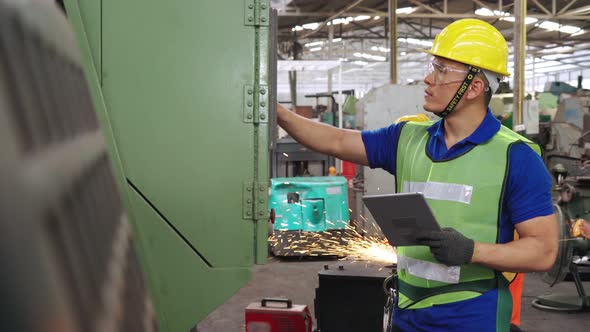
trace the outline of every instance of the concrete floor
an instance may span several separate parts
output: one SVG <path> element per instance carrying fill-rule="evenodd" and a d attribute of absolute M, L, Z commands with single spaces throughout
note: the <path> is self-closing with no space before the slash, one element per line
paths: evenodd
<path fill-rule="evenodd" d="M 253 302 L 258 302 L 263 297 L 286 297 L 291 299 L 294 303 L 307 305 L 311 311 L 315 322 L 315 316 L 313 312 L 315 289 L 318 285 L 318 273 L 327 263 L 331 269 L 343 264 L 345 268 L 365 269 L 375 271 L 386 268 L 379 264 L 345 260 L 321 261 L 323 260 L 281 261 L 270 257 L 267 265 L 254 266 L 252 279 L 249 283 L 197 325 L 198 332 L 238 332 L 245 331 L 244 322 L 244 310 L 247 305 Z M 576 294 L 575 285 L 571 282 L 562 282 L 551 288 L 540 280 L 540 276 L 535 274 L 526 274 L 525 279 L 522 304 L 522 329 L 526 331 L 550 332 L 559 331 L 590 331 L 590 311 L 575 313 L 562 313 L 542 311 L 532 307 L 530 303 L 538 295 L 553 292 L 572 294 Z M 584 282 L 585 291 L 590 295 L 590 282 Z"/>

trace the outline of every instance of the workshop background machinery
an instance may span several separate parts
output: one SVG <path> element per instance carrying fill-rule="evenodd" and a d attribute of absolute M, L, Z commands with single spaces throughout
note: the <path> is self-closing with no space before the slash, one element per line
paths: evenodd
<path fill-rule="evenodd" d="M 423 97 L 425 85 L 419 84 L 415 85 L 384 85 L 370 91 L 362 98 L 356 102 L 356 125 L 363 130 L 373 130 L 391 125 L 399 118 L 406 115 L 424 114 L 430 116 L 423 108 Z M 360 231 L 370 236 L 380 234 L 380 230 L 370 213 L 362 201 L 362 196 L 367 195 L 395 193 L 395 176 L 380 168 L 372 169 L 368 167 L 358 167 L 356 175 L 352 182 L 351 195 L 351 219 Z"/>
<path fill-rule="evenodd" d="M 337 255 L 333 249 L 344 243 L 342 237 L 349 224 L 348 195 L 348 187 L 346 178 L 339 176 L 329 176 L 325 177 L 303 177 L 275 178 L 271 179 L 271 192 L 269 202 L 272 226 L 272 234 L 274 239 L 270 242 L 272 253 L 277 256 L 282 256 Z"/>
<path fill-rule="evenodd" d="M 3 309 L 1 331 L 89 332 L 94 331 L 128 332 L 133 331 L 155 332 L 160 329 L 136 250 L 136 240 L 114 175 L 121 177 L 120 160 L 109 158 L 106 141 L 95 113 L 74 35 L 64 15 L 52 1 L 0 1 L 0 152 L 0 271 L 2 275 L 0 302 Z"/>
<path fill-rule="evenodd" d="M 582 222 L 587 222 L 590 213 L 588 203 L 590 199 L 590 176 L 567 176 L 567 171 L 562 164 L 556 164 L 553 168 L 553 173 L 557 176 L 555 191 L 558 197 L 555 207 L 559 228 L 559 250 L 557 258 L 551 269 L 543 275 L 543 280 L 551 286 L 563 281 L 569 273 L 574 283 L 577 291 L 577 295 L 563 294 L 547 294 L 539 296 L 533 301 L 533 306 L 540 309 L 559 311 L 577 311 L 590 309 L 590 298 L 586 293 L 582 283 L 582 273 L 588 275 L 590 271 L 590 264 L 588 260 L 590 253 L 590 239 L 582 236 L 573 237 L 573 229 L 575 221 L 583 218 Z"/>
<path fill-rule="evenodd" d="M 559 226 L 559 252 L 555 263 L 550 271 L 544 273 L 543 280 L 552 286 L 564 280 L 569 275 L 574 282 L 577 292 L 575 296 L 560 294 L 550 294 L 539 296 L 533 301 L 533 306 L 540 309 L 559 311 L 571 311 L 588 310 L 590 306 L 590 299 L 584 289 L 581 281 L 590 275 L 590 234 L 574 234 L 574 227 L 576 222 L 587 223 L 590 218 L 590 156 L 588 152 L 590 140 L 590 98 L 587 92 L 579 90 L 577 96 L 569 98 L 560 98 L 560 103 L 554 119 L 539 138 L 544 147 L 546 164 L 548 168 L 554 175 L 554 197 Z"/>
<path fill-rule="evenodd" d="M 305 95 L 305 97 L 316 99 L 316 106 L 314 110 L 315 113 L 320 120 L 320 122 L 332 125 L 338 127 L 339 123 L 338 110 L 338 103 L 334 96 L 339 94 L 339 92 L 333 92 L 331 93 L 321 93 L 310 95 Z M 345 98 L 342 107 L 343 118 L 342 123 L 342 128 L 356 129 L 355 109 L 356 99 L 354 95 L 354 90 L 341 91 Z M 328 101 L 327 105 L 332 105 L 330 110 L 328 106 L 320 104 L 320 98 L 326 98 Z"/>
<path fill-rule="evenodd" d="M 269 0 L 218 1 L 214 0 L 150 2 L 135 0 L 121 1 L 64 0 L 67 14 L 74 27 L 81 48 L 99 119 L 108 138 L 111 157 L 120 162 L 124 192 L 131 221 L 137 232 L 141 258 L 148 273 L 148 283 L 163 331 L 187 331 L 240 288 L 249 280 L 252 264 L 265 264 L 267 256 L 268 186 L 269 169 L 268 150 L 272 140 L 268 128 L 274 119 L 276 58 L 273 32 L 276 16 L 271 13 Z M 223 21 L 211 13 L 223 13 Z"/>
<path fill-rule="evenodd" d="M 336 166 L 336 160 L 334 157 L 311 150 L 302 145 L 289 136 L 286 136 L 277 138 L 276 145 L 271 148 L 271 177 L 326 176 L 330 166 Z M 333 126 L 338 127 L 339 123 L 338 114 L 338 104 L 334 96 L 339 94 L 339 92 L 333 92 L 331 93 L 319 93 L 311 95 L 305 95 L 306 98 L 315 98 L 315 106 L 297 106 L 294 111 L 299 115 L 325 123 Z M 356 129 L 356 99 L 354 95 L 354 90 L 341 91 L 345 98 L 342 106 L 343 116 L 342 128 Z M 354 177 L 354 174 L 344 173 L 351 170 L 354 165 L 343 165 L 340 173 L 347 176 Z M 279 128 L 271 128 L 271 132 L 275 133 L 279 132 Z M 322 101 L 329 101 L 323 105 Z"/>
<path fill-rule="evenodd" d="M 307 148 L 290 137 L 283 137 L 277 139 L 275 147 L 270 151 L 271 155 L 271 177 L 297 177 L 313 175 L 320 176 L 328 175 L 329 167 L 335 165 L 334 157 L 311 150 Z"/>

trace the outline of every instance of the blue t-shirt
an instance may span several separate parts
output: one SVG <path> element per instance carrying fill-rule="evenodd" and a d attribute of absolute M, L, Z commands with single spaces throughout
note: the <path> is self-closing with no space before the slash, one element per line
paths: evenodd
<path fill-rule="evenodd" d="M 537 217 L 553 214 L 551 191 L 552 181 L 541 157 L 525 143 L 516 143 L 510 150 L 507 185 L 506 183 L 500 226 L 500 244 L 512 241 L 515 224 Z M 459 330 L 495 331 L 497 290 L 491 290 L 476 298 L 429 308 L 419 309 L 395 310 L 395 325 L 406 331 L 440 331 Z M 429 138 L 427 145 L 428 152 L 435 161 L 451 159 L 469 150 L 475 145 L 484 143 L 490 139 L 499 131 L 501 124 L 489 110 L 480 125 L 471 135 L 447 149 L 444 137 L 444 120 L 439 120 L 428 128 Z M 401 124 L 395 124 L 381 129 L 361 132 L 370 168 L 382 168 L 394 175 L 396 171 L 396 154 Z"/>

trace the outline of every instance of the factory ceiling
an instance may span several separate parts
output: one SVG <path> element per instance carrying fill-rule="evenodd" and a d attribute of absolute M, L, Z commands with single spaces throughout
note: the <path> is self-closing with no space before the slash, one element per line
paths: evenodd
<path fill-rule="evenodd" d="M 389 43 L 388 14 L 389 2 L 397 2 L 397 49 L 399 70 L 407 73 L 406 77 L 417 77 L 422 70 L 427 57 L 417 52 L 417 48 L 428 47 L 438 32 L 452 21 L 462 18 L 479 18 L 492 24 L 502 32 L 511 47 L 510 62 L 512 58 L 512 42 L 514 38 L 514 1 L 455 0 L 439 1 L 413 0 L 271 0 L 272 6 L 278 10 L 279 54 L 280 59 L 337 60 L 361 66 L 369 66 L 374 69 L 383 67 L 378 62 L 388 62 L 391 47 Z M 579 68 L 590 68 L 590 0 L 528 0 L 526 24 L 527 32 L 527 65 L 536 62 L 535 75 Z M 373 70 L 371 76 L 387 74 L 387 70 Z"/>

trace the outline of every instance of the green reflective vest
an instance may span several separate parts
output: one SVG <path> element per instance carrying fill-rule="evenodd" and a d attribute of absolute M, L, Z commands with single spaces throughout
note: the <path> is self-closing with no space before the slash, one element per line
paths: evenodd
<path fill-rule="evenodd" d="M 430 122 L 408 122 L 402 127 L 398 143 L 396 185 L 397 192 L 423 192 L 441 227 L 452 227 L 477 242 L 499 243 L 499 227 L 504 190 L 506 180 L 510 147 L 517 142 L 525 142 L 540 154 L 540 148 L 527 139 L 503 126 L 491 139 L 484 143 L 477 145 L 464 154 L 449 160 L 433 161 L 427 150 L 427 144 L 430 136 L 426 129 L 434 123 Z M 447 268 L 436 260 L 425 246 L 398 247 L 399 259 L 413 267 L 413 269 L 398 263 L 399 293 L 399 308 L 417 309 L 474 298 L 489 290 L 498 287 L 501 298 L 499 305 L 511 307 L 511 298 L 507 288 L 508 281 L 497 271 L 480 265 L 468 264 L 448 270 L 449 274 L 458 273 L 458 283 L 434 280 L 429 272 Z"/>

